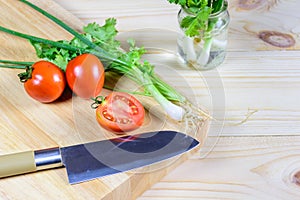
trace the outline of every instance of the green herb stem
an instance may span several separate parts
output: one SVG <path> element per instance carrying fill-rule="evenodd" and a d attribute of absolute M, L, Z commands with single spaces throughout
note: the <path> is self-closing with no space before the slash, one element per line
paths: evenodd
<path fill-rule="evenodd" d="M 19 69 L 26 69 L 26 66 L 22 65 L 1 65 L 0 63 L 0 68 L 4 68 Z"/>
<path fill-rule="evenodd" d="M 77 38 L 84 42 L 86 44 L 91 48 L 97 48 L 97 46 L 84 37 L 79 33 L 69 26 L 59 19 L 42 9 L 31 3 L 26 0 L 19 0 L 29 6 L 35 10 L 39 12 L 43 15 L 50 19 L 58 25 L 60 26 L 73 35 Z"/>
<path fill-rule="evenodd" d="M 74 46 L 69 44 L 58 42 L 42 38 L 26 34 L 19 32 L 0 26 L 0 31 L 5 32 L 12 35 L 22 38 L 26 39 L 32 42 L 40 43 L 64 49 L 75 52 L 86 53 L 91 53 L 95 55 L 101 59 L 103 59 L 114 62 L 118 64 L 126 66 L 130 66 L 130 64 L 129 63 L 111 56 L 106 53 L 100 52 L 95 49 L 89 49 L 77 47 Z"/>
<path fill-rule="evenodd" d="M 41 38 L 26 34 L 22 33 L 0 26 L 0 31 L 8 33 L 12 35 L 14 35 L 28 40 L 33 42 L 47 44 L 47 45 L 54 46 L 60 48 L 66 49 L 72 51 L 77 51 L 81 50 L 79 49 L 78 48 L 67 44 L 61 43 L 46 39 Z"/>
<path fill-rule="evenodd" d="M 129 64 L 119 59 L 109 56 L 105 53 L 100 52 L 95 50 L 96 49 L 91 50 L 83 48 L 73 46 L 73 45 L 68 44 L 54 41 L 38 37 L 26 34 L 19 32 L 0 26 L 0 31 L 8 33 L 12 35 L 26 39 L 32 42 L 40 43 L 64 49 L 75 52 L 84 53 L 91 53 L 102 59 L 106 59 L 107 60 L 116 62 L 123 65 L 127 65 Z"/>
<path fill-rule="evenodd" d="M 90 50 L 89 53 L 92 53 L 102 59 L 107 59 L 113 61 L 114 61 L 123 65 L 127 65 L 129 64 L 125 62 L 119 59 L 118 59 L 112 55 L 110 55 L 106 52 L 103 49 L 86 38 L 79 33 L 68 25 L 59 19 L 42 9 L 31 3 L 26 0 L 19 0 L 24 3 L 48 18 L 64 29 L 70 33 L 75 37 L 80 40 L 93 50 Z"/>
<path fill-rule="evenodd" d="M 213 38 L 211 37 L 207 38 L 205 38 L 204 41 L 203 48 L 197 60 L 197 64 L 198 63 L 201 65 L 206 65 L 208 63 L 210 55 L 211 45 L 212 47 Z"/>
<path fill-rule="evenodd" d="M 0 63 L 7 64 L 12 64 L 21 65 L 25 65 L 29 66 L 34 64 L 34 62 L 27 62 L 19 61 L 5 60 L 0 60 Z"/>
<path fill-rule="evenodd" d="M 159 91 L 169 100 L 172 101 L 185 102 L 186 100 L 186 98 L 179 93 L 172 87 L 164 81 L 158 76 L 155 74 L 154 73 L 151 77 L 151 80 L 158 89 L 159 87 Z"/>

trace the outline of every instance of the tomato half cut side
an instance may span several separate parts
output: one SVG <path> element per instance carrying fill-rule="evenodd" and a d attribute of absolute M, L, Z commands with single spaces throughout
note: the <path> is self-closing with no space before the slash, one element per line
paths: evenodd
<path fill-rule="evenodd" d="M 127 93 L 119 92 L 113 92 L 105 98 L 105 100 L 100 104 L 96 110 L 96 117 L 99 124 L 104 128 L 111 131 L 118 132 L 122 132 L 131 131 L 138 128 L 142 125 L 144 121 L 145 111 L 143 106 L 136 98 L 131 95 Z"/>

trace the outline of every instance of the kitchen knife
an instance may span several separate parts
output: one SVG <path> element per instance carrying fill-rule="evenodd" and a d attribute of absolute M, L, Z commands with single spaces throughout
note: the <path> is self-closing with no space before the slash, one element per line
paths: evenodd
<path fill-rule="evenodd" d="M 131 136 L 127 136 L 106 140 L 71 146 L 59 148 L 55 148 L 4 155 L 0 156 L 0 178 L 46 169 L 65 166 L 67 171 L 69 183 L 74 184 L 108 175 L 126 171 L 155 163 L 181 154 L 197 146 L 199 142 L 191 137 L 182 133 L 174 131 L 159 131 L 157 132 L 149 132 Z"/>

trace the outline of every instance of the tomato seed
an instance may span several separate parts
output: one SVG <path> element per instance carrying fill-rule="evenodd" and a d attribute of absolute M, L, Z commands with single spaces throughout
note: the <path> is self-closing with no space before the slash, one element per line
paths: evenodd
<path fill-rule="evenodd" d="M 120 118 L 122 119 L 117 119 L 114 121 L 120 124 L 129 124 L 133 122 L 132 119 L 124 118 Z"/>
<path fill-rule="evenodd" d="M 138 114 L 138 108 L 134 105 L 132 105 L 131 108 L 132 114 Z"/>
<path fill-rule="evenodd" d="M 111 121 L 115 121 L 114 117 L 110 115 L 107 111 L 103 111 L 102 114 L 103 112 L 103 116 L 107 119 Z"/>

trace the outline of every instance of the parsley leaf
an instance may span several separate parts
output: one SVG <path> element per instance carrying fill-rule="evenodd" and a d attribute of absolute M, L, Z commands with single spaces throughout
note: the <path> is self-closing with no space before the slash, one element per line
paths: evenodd
<path fill-rule="evenodd" d="M 181 22 L 180 21 L 180 25 L 184 30 L 186 35 L 192 37 L 197 36 L 203 33 L 210 31 L 208 22 L 210 14 L 220 11 L 223 5 L 225 0 L 167 0 L 171 3 L 173 3 L 181 6 L 184 10 L 190 14 L 191 15 L 185 16 Z"/>

